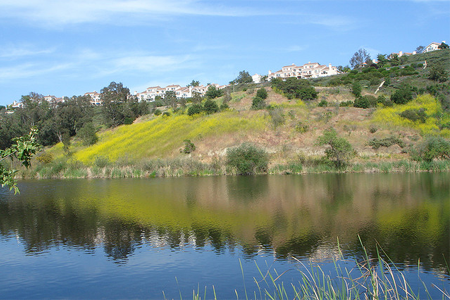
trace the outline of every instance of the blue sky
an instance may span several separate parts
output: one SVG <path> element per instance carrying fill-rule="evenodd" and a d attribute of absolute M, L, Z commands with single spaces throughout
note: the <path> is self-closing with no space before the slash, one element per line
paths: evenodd
<path fill-rule="evenodd" d="M 450 41 L 450 0 L 359 1 L 247 0 L 68 0 L 0 0 L 0 105 L 9 104 L 32 92 L 60 97 L 77 95 L 100 90 L 112 81 L 121 82 L 131 90 L 141 92 L 148 86 L 176 84 L 184 86 L 197 79 L 201 84 L 214 83 L 225 84 L 237 77 L 240 71 L 245 70 L 252 74 L 267 75 L 268 70 L 276 71 L 292 63 L 301 65 L 310 61 L 323 64 L 348 65 L 351 57 L 358 49 L 365 48 L 372 56 L 401 51 L 411 52 L 421 45 L 425 46 L 432 42 Z"/>

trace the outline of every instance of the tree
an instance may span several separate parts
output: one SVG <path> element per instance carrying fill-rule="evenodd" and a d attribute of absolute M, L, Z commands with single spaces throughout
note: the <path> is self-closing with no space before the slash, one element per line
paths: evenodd
<path fill-rule="evenodd" d="M 284 81 L 277 78 L 272 80 L 272 87 L 282 91 L 288 99 L 299 98 L 303 100 L 311 100 L 317 98 L 318 93 L 308 80 L 304 79 L 298 79 L 294 77 L 289 77 Z"/>
<path fill-rule="evenodd" d="M 386 55 L 384 54 L 379 54 L 377 55 L 377 59 L 378 63 L 377 64 L 381 67 L 385 66 L 389 61 L 386 57 Z"/>
<path fill-rule="evenodd" d="M 369 64 L 371 63 L 371 58 L 369 53 L 363 48 L 362 48 L 355 52 L 354 54 L 350 60 L 350 64 L 353 69 L 362 67 L 364 63 Z"/>
<path fill-rule="evenodd" d="M 416 48 L 416 51 L 419 55 L 419 53 L 423 53 L 422 52 L 425 48 L 425 47 L 421 45 Z"/>
<path fill-rule="evenodd" d="M 201 104 L 196 104 L 198 103 L 191 105 L 188 109 L 187 115 L 188 114 L 190 116 L 197 114 L 200 114 L 203 110 L 203 108 Z"/>
<path fill-rule="evenodd" d="M 246 84 L 254 82 L 252 77 L 247 71 L 243 70 L 244 71 L 240 71 L 238 77 L 229 83 L 234 84 Z"/>
<path fill-rule="evenodd" d="M 192 80 L 190 84 L 189 83 L 188 88 L 189 86 L 194 87 L 196 87 L 200 85 L 200 82 L 195 80 Z"/>
<path fill-rule="evenodd" d="M 449 45 L 444 42 L 442 42 L 438 47 L 438 49 L 449 49 Z"/>
<path fill-rule="evenodd" d="M 178 104 L 176 94 L 174 91 L 166 91 L 164 95 L 164 103 L 165 101 L 166 105 L 170 105 L 174 111 L 176 109 Z"/>
<path fill-rule="evenodd" d="M 433 161 L 435 159 L 445 159 L 450 160 L 450 141 L 447 140 L 441 137 L 429 137 L 415 147 L 412 151 L 412 155 L 415 160 L 423 160 L 429 162 Z"/>
<path fill-rule="evenodd" d="M 203 98 L 199 92 L 193 92 L 193 97 L 192 95 L 191 102 L 194 104 L 200 104 L 202 102 Z"/>
<path fill-rule="evenodd" d="M 130 93 L 129 89 L 125 87 L 120 83 L 111 82 L 109 86 L 102 89 L 100 97 L 103 102 L 102 110 L 105 124 L 109 127 L 115 127 L 123 124 L 125 120 L 124 108 Z"/>
<path fill-rule="evenodd" d="M 216 88 L 216 86 L 212 85 L 211 84 L 208 88 L 208 89 L 205 94 L 205 98 L 206 97 L 209 99 L 214 99 L 222 96 L 223 95 L 223 91 L 219 89 Z"/>
<path fill-rule="evenodd" d="M 412 92 L 410 87 L 408 86 L 402 86 L 400 89 L 396 90 L 392 96 L 391 97 L 391 101 L 396 104 L 405 104 L 412 100 L 413 98 Z"/>
<path fill-rule="evenodd" d="M 258 89 L 256 95 L 256 97 L 259 97 L 265 100 L 268 96 L 267 90 L 266 89 L 262 87 L 263 88 Z"/>
<path fill-rule="evenodd" d="M 38 132 L 37 128 L 32 128 L 29 134 L 24 136 L 13 139 L 13 143 L 11 147 L 4 150 L 0 150 L 0 162 L 9 157 L 11 160 L 16 159 L 20 161 L 23 166 L 28 167 L 30 166 L 32 156 L 40 150 L 40 146 L 37 140 L 36 136 Z M 15 177 L 16 172 L 17 174 L 17 170 L 8 170 L 0 163 L 0 183 L 4 186 L 8 186 L 10 190 L 14 189 L 15 194 L 20 192 L 19 191 Z"/>
<path fill-rule="evenodd" d="M 350 161 L 356 154 L 356 152 L 348 141 L 344 138 L 338 137 L 335 129 L 331 127 L 331 128 L 325 130 L 322 136 L 318 137 L 316 144 L 320 146 L 325 145 L 329 147 L 324 151 L 328 160 L 333 161 L 338 168 L 342 167 Z"/>
<path fill-rule="evenodd" d="M 255 110 L 264 109 L 266 106 L 265 100 L 258 96 L 257 96 L 253 98 L 252 103 L 251 109 Z"/>

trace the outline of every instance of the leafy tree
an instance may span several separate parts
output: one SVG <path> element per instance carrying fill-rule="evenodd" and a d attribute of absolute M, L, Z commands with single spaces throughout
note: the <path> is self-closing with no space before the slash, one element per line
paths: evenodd
<path fill-rule="evenodd" d="M 253 81 L 252 76 L 247 71 L 243 70 L 244 71 L 240 71 L 238 77 L 229 83 L 234 84 L 245 84 L 252 83 Z"/>
<path fill-rule="evenodd" d="M 212 99 L 207 99 L 209 100 L 206 100 L 203 107 L 203 111 L 204 111 L 208 114 L 212 114 L 218 112 L 219 110 L 219 108 L 216 102 L 211 100 Z"/>
<path fill-rule="evenodd" d="M 164 103 L 165 101 L 166 105 L 170 105 L 174 111 L 177 107 L 178 103 L 176 95 L 177 94 L 173 91 L 166 91 L 164 95 Z"/>
<path fill-rule="evenodd" d="M 324 151 L 328 160 L 333 161 L 338 168 L 342 167 L 348 163 L 356 154 L 356 152 L 348 141 L 344 138 L 338 137 L 337 133 L 335 129 L 332 127 L 324 131 L 323 135 L 318 138 L 316 144 L 320 146 L 325 145 L 329 147 Z"/>
<path fill-rule="evenodd" d="M 210 85 L 208 88 L 208 89 L 205 94 L 205 97 L 209 99 L 214 99 L 222 96 L 223 95 L 223 91 L 219 89 L 215 88 L 217 87 L 213 85 Z"/>
<path fill-rule="evenodd" d="M 188 154 L 189 154 L 196 150 L 196 146 L 189 140 L 184 140 L 185 145 L 183 150 L 182 151 L 183 153 Z"/>
<path fill-rule="evenodd" d="M 37 153 L 40 149 L 40 145 L 37 141 L 37 137 L 36 136 L 38 132 L 36 128 L 32 128 L 29 134 L 22 137 L 14 138 L 12 146 L 3 150 L 0 150 L 0 162 L 8 157 L 12 160 L 15 159 L 19 160 L 24 167 L 29 167 L 31 163 L 31 157 Z M 0 183 L 4 186 L 8 186 L 10 190 L 14 189 L 15 194 L 19 192 L 16 184 L 15 175 L 17 172 L 17 170 L 8 170 L 0 163 Z"/>
<path fill-rule="evenodd" d="M 77 136 L 81 138 L 83 142 L 84 145 L 89 146 L 95 144 L 98 140 L 98 136 L 97 136 L 95 128 L 92 122 L 88 122 L 90 123 L 83 124 L 85 125 L 78 131 Z"/>
<path fill-rule="evenodd" d="M 354 54 L 350 60 L 350 64 L 353 69 L 362 67 L 365 63 L 367 64 L 371 64 L 371 58 L 369 53 L 363 48 L 362 48 L 355 52 Z"/>
<path fill-rule="evenodd" d="M 438 47 L 438 49 L 449 49 L 449 45 L 444 42 L 442 42 Z"/>
<path fill-rule="evenodd" d="M 309 81 L 305 79 L 299 79 L 294 77 L 290 77 L 284 81 L 277 79 L 272 80 L 272 87 L 276 89 L 280 90 L 285 94 L 288 99 L 299 98 L 303 100 L 312 100 L 316 98 L 318 94 L 314 87 L 312 87 Z"/>
<path fill-rule="evenodd" d="M 200 85 L 200 82 L 195 80 L 192 80 L 190 84 L 189 83 L 188 88 L 189 86 L 194 87 L 196 87 Z"/>
<path fill-rule="evenodd" d="M 200 104 L 202 102 L 203 98 L 200 93 L 196 92 L 193 92 L 193 97 L 192 95 L 191 102 L 194 104 Z"/>
<path fill-rule="evenodd" d="M 124 108 L 130 93 L 128 88 L 124 87 L 122 83 L 111 82 L 109 86 L 102 89 L 100 97 L 103 102 L 102 109 L 105 124 L 109 127 L 115 127 L 123 124 L 125 120 Z"/>
<path fill-rule="evenodd" d="M 416 50 L 417 53 L 422 53 L 422 52 L 425 48 L 425 47 L 421 45 L 417 47 Z"/>
<path fill-rule="evenodd" d="M 381 67 L 386 66 L 384 65 L 388 64 L 389 60 L 387 59 L 385 54 L 378 54 L 377 57 L 378 65 Z"/>
<path fill-rule="evenodd" d="M 258 148 L 253 145 L 248 143 L 244 143 L 238 147 L 227 150 L 226 159 L 226 164 L 231 167 L 236 169 L 237 173 L 240 175 L 252 175 L 258 172 L 267 172 L 268 165 L 269 159 L 267 154 L 264 149 Z"/>

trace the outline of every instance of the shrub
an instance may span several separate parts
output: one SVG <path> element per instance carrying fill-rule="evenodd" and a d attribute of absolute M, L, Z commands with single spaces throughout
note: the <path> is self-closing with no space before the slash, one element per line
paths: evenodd
<path fill-rule="evenodd" d="M 203 108 L 201 105 L 202 104 L 194 104 L 188 108 L 188 110 L 187 114 L 190 116 L 197 114 L 200 114 L 202 112 Z"/>
<path fill-rule="evenodd" d="M 320 146 L 325 145 L 329 147 L 325 150 L 326 158 L 331 161 L 339 168 L 345 166 L 356 154 L 356 152 L 348 141 L 344 138 L 337 136 L 337 132 L 334 128 L 330 128 L 324 131 L 323 135 L 318 138 L 316 144 Z"/>
<path fill-rule="evenodd" d="M 227 155 L 226 164 L 231 167 L 236 169 L 237 173 L 240 175 L 251 175 L 257 172 L 267 172 L 269 159 L 267 153 L 262 149 L 258 148 L 253 145 L 248 143 L 245 143 L 236 148 L 230 149 L 227 150 Z"/>
<path fill-rule="evenodd" d="M 413 98 L 412 92 L 410 88 L 408 87 L 404 87 L 400 89 L 395 91 L 395 92 L 391 97 L 391 101 L 395 103 L 396 104 L 405 104 L 412 100 Z"/>
<path fill-rule="evenodd" d="M 362 88 L 361 84 L 357 81 L 355 81 L 354 83 L 353 81 L 352 87 L 352 91 L 351 89 L 352 95 L 353 93 L 355 97 L 358 98 L 361 96 Z"/>
<path fill-rule="evenodd" d="M 269 115 L 271 116 L 272 122 L 275 128 L 285 123 L 285 117 L 283 113 L 283 109 L 281 108 L 275 108 L 270 110 L 269 111 Z"/>
<path fill-rule="evenodd" d="M 170 112 L 165 112 L 161 115 L 164 117 L 170 117 L 171 116 Z"/>
<path fill-rule="evenodd" d="M 262 99 L 266 99 L 268 96 L 268 94 L 265 88 L 261 88 L 257 90 L 256 97 L 260 97 Z"/>
<path fill-rule="evenodd" d="M 435 159 L 450 159 L 450 141 L 447 140 L 441 137 L 429 137 L 421 143 L 417 145 L 414 149 L 411 150 L 411 155 L 414 159 L 419 161 L 422 160 L 429 162 L 433 161 Z"/>
<path fill-rule="evenodd" d="M 386 138 L 380 139 L 375 138 L 369 141 L 368 145 L 372 147 L 372 148 L 376 150 L 383 146 L 384 147 L 389 147 L 395 144 L 399 145 L 402 149 L 403 148 L 405 147 L 405 143 L 399 138 L 394 136 L 391 136 Z"/>
<path fill-rule="evenodd" d="M 88 146 L 93 145 L 98 142 L 98 137 L 95 130 L 94 126 L 92 122 L 88 122 L 90 123 L 86 123 L 77 133 L 77 137 L 78 135 L 82 140 L 84 145 Z"/>
<path fill-rule="evenodd" d="M 342 107 L 349 107 L 354 105 L 354 102 L 352 101 L 344 101 L 340 103 L 339 106 Z"/>
<path fill-rule="evenodd" d="M 404 111 L 401 113 L 400 114 L 401 117 L 408 119 L 414 122 L 419 121 L 422 123 L 425 123 L 427 118 L 424 107 L 419 109 L 408 109 Z"/>
<path fill-rule="evenodd" d="M 361 108 L 369 108 L 370 106 L 370 104 L 367 98 L 365 97 L 359 97 L 355 99 L 354 103 L 354 107 Z"/>
<path fill-rule="evenodd" d="M 52 162 L 53 160 L 53 156 L 52 154 L 47 152 L 44 152 L 42 153 L 36 157 L 36 160 L 41 163 L 46 164 L 48 164 Z"/>
<path fill-rule="evenodd" d="M 160 109 L 156 109 L 154 112 L 154 115 L 158 116 L 162 114 L 161 110 Z"/>
<path fill-rule="evenodd" d="M 182 152 L 186 154 L 190 154 L 192 152 L 196 150 L 196 148 L 194 144 L 195 143 L 193 143 L 189 140 L 184 140 L 185 146 L 183 150 L 179 152 Z"/>
<path fill-rule="evenodd" d="M 219 110 L 219 108 L 216 102 L 209 99 L 207 100 L 206 100 L 203 107 L 203 111 L 204 111 L 208 114 L 212 114 L 218 112 Z"/>
<path fill-rule="evenodd" d="M 327 107 L 328 106 L 328 102 L 327 101 L 323 99 L 323 100 L 320 101 L 318 105 L 320 107 Z"/>
<path fill-rule="evenodd" d="M 101 156 L 97 156 L 94 161 L 94 166 L 98 167 L 99 168 L 103 168 L 109 165 L 109 159 L 106 157 Z"/>
<path fill-rule="evenodd" d="M 262 109 L 264 109 L 266 107 L 266 103 L 265 103 L 264 99 L 261 98 L 257 96 L 253 98 L 251 109 L 257 110 Z"/>
<path fill-rule="evenodd" d="M 296 126 L 295 125 L 295 130 L 298 132 L 303 133 L 307 132 L 309 129 L 309 125 L 305 124 L 302 123 L 304 122 L 298 122 Z"/>

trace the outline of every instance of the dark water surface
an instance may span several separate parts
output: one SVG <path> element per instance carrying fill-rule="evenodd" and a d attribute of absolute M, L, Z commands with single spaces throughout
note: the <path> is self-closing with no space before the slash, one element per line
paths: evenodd
<path fill-rule="evenodd" d="M 350 262 L 360 261 L 364 256 L 361 240 L 371 258 L 377 258 L 377 244 L 407 277 L 413 287 L 423 291 L 423 282 L 427 285 L 433 298 L 443 296 L 432 284 L 450 291 L 450 279 L 447 265 L 450 261 L 450 173 L 405 174 L 330 174 L 295 176 L 222 177 L 101 180 L 45 180 L 20 182 L 21 195 L 14 195 L 5 188 L 0 189 L 0 299 L 32 299 L 49 298 L 98 299 L 160 298 L 177 299 L 192 299 L 192 290 L 199 290 L 203 299 L 205 288 L 209 299 L 213 297 L 213 287 L 219 299 L 245 299 L 245 291 L 254 299 L 254 278 L 261 279 L 257 266 L 263 271 L 285 272 L 281 278 L 287 288 L 299 281 L 299 270 L 310 263 L 318 264 L 326 272 L 334 269 L 333 260 L 340 258 L 340 250 Z"/>

